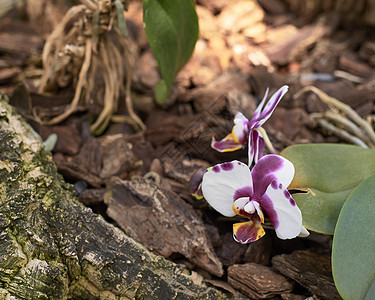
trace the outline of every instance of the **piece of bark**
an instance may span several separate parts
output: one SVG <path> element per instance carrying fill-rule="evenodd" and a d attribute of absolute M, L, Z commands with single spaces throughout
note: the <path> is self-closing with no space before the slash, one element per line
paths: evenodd
<path fill-rule="evenodd" d="M 237 265 L 233 265 L 228 268 L 228 283 L 253 299 L 266 299 L 279 294 L 290 292 L 294 289 L 294 283 L 290 280 L 274 271 L 269 267 L 268 267 L 254 263 L 246 263 L 248 264 Z"/>
<path fill-rule="evenodd" d="M 228 5 L 228 2 L 225 0 L 198 0 L 195 2 L 201 6 L 205 7 L 210 10 L 213 14 L 216 14 L 220 12 L 224 7 Z M 235 2 L 237 1 L 233 1 L 231 2 Z"/>
<path fill-rule="evenodd" d="M 271 235 L 267 234 L 265 236 L 258 240 L 254 242 L 249 244 L 244 255 L 243 260 L 246 264 L 250 262 L 259 264 L 264 265 L 270 265 L 271 261 L 272 243 L 272 239 Z"/>
<path fill-rule="evenodd" d="M 222 241 L 221 245 L 216 251 L 222 263 L 226 266 L 230 266 L 234 264 L 239 263 L 242 259 L 247 247 L 247 245 L 244 245 L 237 242 L 233 239 L 233 234 L 232 232 L 228 232 L 222 236 Z"/>
<path fill-rule="evenodd" d="M 0 85 L 3 85 L 11 83 L 14 78 L 18 76 L 21 72 L 21 69 L 17 67 L 11 67 L 7 68 L 0 68 Z"/>
<path fill-rule="evenodd" d="M 367 64 L 361 61 L 356 53 L 347 51 L 347 52 L 343 53 L 339 58 L 339 68 L 349 73 L 360 77 L 367 78 L 374 74 L 374 69 L 372 68 Z"/>
<path fill-rule="evenodd" d="M 373 41 L 367 41 L 362 44 L 360 49 L 359 50 L 359 54 L 360 58 L 368 62 L 371 66 L 375 67 L 375 42 Z"/>
<path fill-rule="evenodd" d="M 90 138 L 81 148 L 79 153 L 73 157 L 65 156 L 61 153 L 54 154 L 54 161 L 56 164 L 60 173 L 72 181 L 76 181 L 83 180 L 93 187 L 98 188 L 103 184 L 103 179 L 99 176 L 101 168 L 102 153 L 102 149 L 98 141 L 94 138 Z"/>
<path fill-rule="evenodd" d="M 165 257 L 170 257 L 172 254 L 179 253 L 198 266 L 217 276 L 222 276 L 223 272 L 222 265 L 214 252 L 210 241 L 205 230 L 204 224 L 191 207 L 179 198 L 176 194 L 140 177 L 136 177 L 129 181 L 124 181 L 114 177 L 109 183 L 107 187 L 108 191 L 104 200 L 108 206 L 107 213 L 109 217 L 116 221 L 119 226 L 130 236 L 151 250 L 155 251 Z"/>
<path fill-rule="evenodd" d="M 127 142 L 126 136 L 121 134 L 103 136 L 99 138 L 90 137 L 87 142 L 83 144 L 78 154 L 71 157 L 63 156 L 60 152 L 53 156 L 60 172 L 66 177 L 74 181 L 83 180 L 93 187 L 99 188 L 106 180 L 112 176 L 119 176 L 125 179 L 133 169 L 135 169 L 142 164 L 136 158 L 133 152 L 133 148 L 131 144 Z"/>
<path fill-rule="evenodd" d="M 49 127 L 43 126 L 39 128 L 39 133 L 43 140 L 45 140 L 53 133 L 57 134 L 57 139 L 56 144 L 53 150 L 55 152 L 59 152 L 70 155 L 74 155 L 79 152 L 82 141 L 81 136 L 77 127 L 75 124 L 66 124 L 68 125 L 53 126 Z"/>
<path fill-rule="evenodd" d="M 331 272 L 331 263 L 330 256 L 326 255 L 321 255 L 309 250 L 297 250 L 289 254 L 285 254 L 277 255 L 272 258 L 272 265 L 282 274 L 298 282 L 302 286 L 304 287 L 313 294 L 328 300 L 341 299 L 334 284 Z"/>
<path fill-rule="evenodd" d="M 374 103 L 374 88 L 366 89 L 359 89 L 352 83 L 345 80 L 337 80 L 333 82 L 316 82 L 315 86 L 320 89 L 328 95 L 335 98 L 351 107 L 356 110 L 357 108 L 362 106 L 368 103 Z M 326 107 L 324 103 L 322 107 Z"/>
<path fill-rule="evenodd" d="M 193 282 L 191 277 L 183 274 L 185 270 L 159 256 L 154 255 L 109 223 L 78 202 L 74 199 L 72 187 L 63 181 L 51 159 L 51 154 L 46 152 L 39 136 L 35 136 L 26 122 L 6 102 L 3 95 L 0 101 L 0 224 L 1 231 L 0 250 L 0 293 L 4 299 L 165 299 L 225 299 L 224 295 L 214 289 Z"/>
<path fill-rule="evenodd" d="M 256 1 L 239 0 L 224 7 L 224 8 L 218 16 L 218 23 L 221 29 L 224 33 L 245 32 L 247 28 L 250 28 L 263 20 L 264 15 L 264 11 L 259 5 Z"/>
<path fill-rule="evenodd" d="M 323 17 L 313 24 L 304 26 L 294 35 L 273 45 L 267 45 L 265 51 L 271 61 L 276 64 L 281 65 L 286 65 L 293 61 L 295 61 L 297 57 L 300 57 L 310 47 L 320 39 L 325 36 L 330 34 L 335 26 L 331 24 L 336 20 L 333 18 Z"/>
<path fill-rule="evenodd" d="M 66 0 L 58 0 L 53 2 L 46 0 L 26 0 L 26 10 L 30 24 L 36 31 L 42 34 L 47 37 L 59 23 L 68 9 L 72 5 L 72 1 Z"/>
<path fill-rule="evenodd" d="M 31 55 L 40 51 L 43 47 L 44 39 L 34 31 L 30 28 L 29 23 L 22 21 L 11 19 L 7 24 L 0 27 L 0 52 L 6 53 L 13 56 L 17 55 L 22 57 L 22 60 Z"/>
<path fill-rule="evenodd" d="M 324 12 L 332 12 L 340 16 L 341 23 L 346 24 L 351 21 L 355 21 L 364 24 L 375 25 L 375 6 L 373 0 L 326 0 L 322 1 L 310 0 L 301 1 L 297 0 L 283 0 L 293 12 L 302 17 L 308 20 L 312 20 Z"/>
<path fill-rule="evenodd" d="M 104 200 L 104 196 L 106 191 L 103 187 L 103 189 L 86 189 L 80 193 L 78 197 L 77 198 L 80 202 L 87 206 L 94 205 L 96 205 L 103 202 Z"/>

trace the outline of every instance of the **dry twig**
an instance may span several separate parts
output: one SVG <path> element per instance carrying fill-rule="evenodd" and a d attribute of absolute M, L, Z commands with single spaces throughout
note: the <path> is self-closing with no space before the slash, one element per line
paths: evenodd
<path fill-rule="evenodd" d="M 334 98 L 328 95 L 316 87 L 311 86 L 307 86 L 294 95 L 295 99 L 299 98 L 303 93 L 309 92 L 313 92 L 325 103 L 332 109 L 330 111 L 319 114 L 314 114 L 313 117 L 318 120 L 318 123 L 324 128 L 350 142 L 366 148 L 368 147 L 375 148 L 375 133 L 373 127 L 368 122 L 358 115 L 359 114 L 349 106 Z M 341 128 L 337 127 L 329 122 L 333 122 L 341 126 Z M 345 118 L 340 114 L 344 114 Z M 337 111 L 338 109 L 340 113 L 339 114 Z"/>

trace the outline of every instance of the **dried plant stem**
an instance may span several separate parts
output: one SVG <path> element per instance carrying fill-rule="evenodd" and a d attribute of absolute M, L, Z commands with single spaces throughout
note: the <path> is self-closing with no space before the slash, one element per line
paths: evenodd
<path fill-rule="evenodd" d="M 352 133 L 352 134 L 356 136 L 373 148 L 375 148 L 375 145 L 371 142 L 369 138 L 355 123 L 348 119 L 338 114 L 331 111 L 327 111 L 322 114 L 318 113 L 316 114 L 312 114 L 312 117 L 317 118 L 317 117 L 324 118 L 337 124 L 342 126 Z"/>
<path fill-rule="evenodd" d="M 86 80 L 87 74 L 91 64 L 92 47 L 92 43 L 91 39 L 86 39 L 85 51 L 85 55 L 83 63 L 79 74 L 79 78 L 77 84 L 74 97 L 70 105 L 66 111 L 60 115 L 48 121 L 47 124 L 50 125 L 56 124 L 62 121 L 74 112 L 75 112 L 79 102 L 84 85 Z"/>
<path fill-rule="evenodd" d="M 44 69 L 43 75 L 41 81 L 39 88 L 39 92 L 41 93 L 43 92 L 50 77 L 50 70 L 52 70 L 51 65 L 51 61 L 56 60 L 58 53 L 57 49 L 61 49 L 63 45 L 68 44 L 69 39 L 74 36 L 75 31 L 70 32 L 66 37 L 64 31 L 67 24 L 85 10 L 85 5 L 78 5 L 73 7 L 66 13 L 61 22 L 58 26 L 51 34 L 47 39 L 43 49 L 42 58 Z M 54 46 L 55 52 L 52 56 L 52 48 Z"/>
<path fill-rule="evenodd" d="M 352 120 L 361 128 L 362 128 L 367 135 L 366 139 L 371 146 L 375 145 L 375 134 L 374 130 L 371 125 L 358 115 L 351 107 L 328 95 L 322 91 L 315 87 L 311 86 L 307 86 L 294 95 L 294 98 L 298 98 L 304 93 L 311 91 L 318 95 L 319 98 L 325 103 L 338 109 Z M 342 125 L 346 125 L 342 123 Z M 352 128 L 351 126 L 348 127 Z"/>
<path fill-rule="evenodd" d="M 104 106 L 100 114 L 96 120 L 94 124 L 91 125 L 91 132 L 95 135 L 102 133 L 104 131 L 108 124 L 115 108 L 115 102 L 118 96 L 119 86 L 116 69 L 116 67 L 111 60 L 116 59 L 113 55 L 109 55 L 109 50 L 105 42 L 101 46 L 102 50 L 101 52 L 105 71 L 103 75 L 105 83 Z"/>
<path fill-rule="evenodd" d="M 125 46 L 125 54 L 126 70 L 126 74 L 125 99 L 126 106 L 130 117 L 136 122 L 142 131 L 146 131 L 146 127 L 145 125 L 139 117 L 135 114 L 131 98 L 131 82 L 132 70 L 133 64 L 131 60 L 131 55 L 129 47 L 129 45 L 128 44 L 126 48 Z"/>
<path fill-rule="evenodd" d="M 267 133 L 264 128 L 260 127 L 256 129 L 260 133 L 264 140 L 265 144 L 270 152 L 274 154 L 276 154 L 278 153 L 273 146 L 269 138 Z"/>
<path fill-rule="evenodd" d="M 46 121 L 34 112 L 34 118 L 42 124 L 52 125 L 62 121 L 80 108 L 78 103 L 83 102 L 87 105 L 91 101 L 101 101 L 100 96 L 93 94 L 99 70 L 104 72 L 100 75 L 104 83 L 103 107 L 95 121 L 91 126 L 91 134 L 100 135 L 106 128 L 116 110 L 121 90 L 124 91 L 123 84 L 124 77 L 123 64 L 126 63 L 125 102 L 129 117 L 133 120 L 132 124 L 136 124 L 144 132 L 146 127 L 140 118 L 135 114 L 131 98 L 131 88 L 132 68 L 134 64 L 134 58 L 130 49 L 132 45 L 126 29 L 126 24 L 124 16 L 124 8 L 128 3 L 121 0 L 110 1 L 86 0 L 79 0 L 82 4 L 71 8 L 66 14 L 56 30 L 49 36 L 43 51 L 43 58 L 44 70 L 39 89 L 40 94 L 46 89 L 48 83 L 54 84 L 58 80 L 59 70 L 72 77 L 73 81 L 77 80 L 74 97 L 69 106 L 63 113 Z M 107 32 L 113 30 L 116 36 L 116 42 L 110 38 Z M 74 72 L 71 72 L 70 66 L 74 66 Z M 116 11 L 112 11 L 114 2 Z M 124 51 L 125 61 L 121 52 Z"/>
<path fill-rule="evenodd" d="M 330 123 L 326 120 L 322 119 L 318 119 L 317 121 L 321 127 L 351 143 L 360 146 L 364 148 L 369 148 L 361 139 L 348 133 L 348 132 L 342 129 L 337 127 L 331 123 Z"/>
<path fill-rule="evenodd" d="M 96 4 L 94 3 L 90 0 L 81 0 L 79 1 L 89 9 L 93 11 L 96 11 L 98 9 Z"/>

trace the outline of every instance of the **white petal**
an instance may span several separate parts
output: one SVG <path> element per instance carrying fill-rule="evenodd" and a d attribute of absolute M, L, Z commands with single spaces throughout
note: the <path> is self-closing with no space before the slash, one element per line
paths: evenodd
<path fill-rule="evenodd" d="M 243 146 L 246 146 L 248 140 L 249 130 L 247 125 L 248 121 L 239 121 L 241 122 L 237 122 L 235 126 L 232 129 L 232 134 L 233 138 L 235 141 Z"/>
<path fill-rule="evenodd" d="M 269 90 L 269 88 L 267 88 L 265 94 L 263 98 L 257 107 L 252 118 L 252 121 L 256 120 L 260 117 L 261 113 L 262 110 L 266 100 L 268 96 Z"/>
<path fill-rule="evenodd" d="M 306 237 L 310 235 L 310 234 L 304 226 L 302 226 L 300 234 L 297 236 L 302 237 Z"/>
<path fill-rule="evenodd" d="M 274 93 L 263 109 L 259 117 L 259 122 L 257 122 L 257 127 L 262 126 L 270 117 L 275 109 L 282 98 L 286 93 L 288 90 L 288 86 L 284 85 L 284 86 Z"/>
<path fill-rule="evenodd" d="M 236 113 L 234 120 L 234 124 L 236 124 L 241 121 L 248 121 L 248 120 L 241 112 L 237 112 L 239 113 Z"/>
<path fill-rule="evenodd" d="M 246 209 L 246 208 L 249 203 L 250 199 L 249 197 L 241 197 L 236 200 L 235 199 L 234 205 L 235 205 L 234 209 L 238 210 L 236 211 L 242 210 L 246 210 L 244 211 L 248 212 Z"/>
<path fill-rule="evenodd" d="M 276 231 L 277 236 L 281 239 L 289 239 L 297 237 L 301 233 L 302 223 L 302 215 L 300 210 L 291 196 L 288 191 L 280 186 L 277 181 L 273 181 L 268 187 L 266 192 L 263 196 L 260 203 L 262 208 L 267 214 L 271 220 L 273 224 Z"/>
<path fill-rule="evenodd" d="M 202 187 L 203 195 L 208 203 L 217 211 L 225 216 L 230 217 L 235 215 L 232 208 L 234 201 L 242 197 L 247 197 L 252 196 L 252 182 L 250 170 L 247 165 L 237 161 L 234 161 L 216 165 L 203 176 Z"/>
<path fill-rule="evenodd" d="M 256 201 L 251 201 L 249 202 L 248 200 L 248 202 L 243 208 L 247 213 L 252 214 L 256 211 L 256 210 L 255 206 L 253 202 L 254 202 Z"/>

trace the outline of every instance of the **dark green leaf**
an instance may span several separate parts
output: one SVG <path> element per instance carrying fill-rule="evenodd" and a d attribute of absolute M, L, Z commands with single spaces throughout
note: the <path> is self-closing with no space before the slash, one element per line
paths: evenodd
<path fill-rule="evenodd" d="M 343 206 L 338 219 L 334 235 L 332 254 L 332 266 L 333 274 L 336 286 L 342 297 L 347 300 L 375 299 L 375 230 L 375 174 L 361 183 L 350 195 Z"/>
<path fill-rule="evenodd" d="M 167 100 L 172 83 L 178 71 L 184 66 L 191 56 L 197 40 L 199 31 L 198 24 L 198 20 L 194 6 L 193 0 L 143 0 L 143 18 L 145 26 L 145 31 L 151 48 L 158 63 L 162 78 L 162 82 L 159 82 L 156 88 L 155 94 L 157 102 L 161 104 Z"/>

